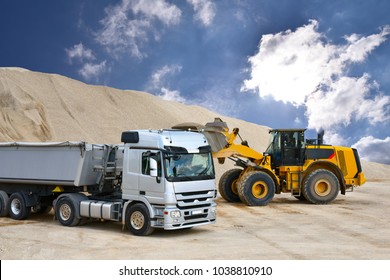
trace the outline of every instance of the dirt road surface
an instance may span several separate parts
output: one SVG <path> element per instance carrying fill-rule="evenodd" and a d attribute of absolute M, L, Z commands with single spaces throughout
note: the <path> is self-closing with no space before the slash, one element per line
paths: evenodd
<path fill-rule="evenodd" d="M 7 218 L 0 218 L 0 260 L 17 260 L 21 259 L 36 260 L 68 259 L 73 260 L 142 259 L 221 260 L 247 259 L 290 260 L 334 260 L 355 259 L 374 260 L 390 258 L 390 180 L 380 182 L 369 182 L 344 196 L 339 195 L 333 204 L 319 206 L 302 202 L 286 194 L 276 195 L 273 201 L 266 207 L 250 207 L 239 204 L 226 203 L 222 198 L 218 198 L 218 215 L 217 224 L 178 231 L 155 231 L 153 235 L 146 237 L 136 237 L 122 229 L 122 225 L 118 223 L 93 221 L 81 226 L 70 228 L 62 226 L 53 219 L 53 214 L 36 214 L 24 221 L 18 221 Z"/>

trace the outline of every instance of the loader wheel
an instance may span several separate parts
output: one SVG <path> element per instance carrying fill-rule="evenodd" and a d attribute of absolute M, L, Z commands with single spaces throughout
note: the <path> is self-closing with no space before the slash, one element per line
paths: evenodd
<path fill-rule="evenodd" d="M 273 198 L 275 193 L 275 184 L 272 178 L 267 174 L 263 172 L 257 171 L 253 171 L 245 174 L 242 178 L 238 187 L 238 193 L 241 200 L 245 203 L 250 206 L 264 206 L 268 204 Z"/>
<path fill-rule="evenodd" d="M 326 204 L 334 200 L 337 196 L 340 189 L 340 185 L 338 180 L 334 173 L 324 169 L 318 169 L 309 174 L 304 183 L 302 192 L 305 198 L 310 202 L 314 204 Z"/>
<path fill-rule="evenodd" d="M 132 234 L 139 236 L 143 236 L 150 235 L 154 230 L 154 229 L 151 225 L 151 221 L 148 208 L 143 204 L 139 203 L 128 207 L 127 211 L 126 212 L 126 226 Z"/>
<path fill-rule="evenodd" d="M 62 225 L 71 227 L 79 224 L 80 220 L 76 215 L 75 207 L 71 199 L 67 197 L 63 197 L 65 198 L 62 198 L 56 203 L 55 210 L 56 217 L 58 220 Z"/>
<path fill-rule="evenodd" d="M 231 169 L 223 174 L 220 179 L 219 182 L 219 192 L 224 199 L 229 202 L 239 202 L 241 201 L 239 195 L 238 196 L 237 185 L 238 179 L 243 170 L 241 169 Z"/>
<path fill-rule="evenodd" d="M 7 193 L 3 191 L 0 191 L 0 217 L 4 217 L 8 215 L 9 209 L 9 198 Z"/>
<path fill-rule="evenodd" d="M 9 208 L 9 214 L 12 219 L 19 220 L 23 220 L 28 218 L 31 212 L 31 207 L 26 207 L 26 202 L 24 197 L 21 193 L 17 192 L 11 195 L 9 201 L 8 210 Z"/>

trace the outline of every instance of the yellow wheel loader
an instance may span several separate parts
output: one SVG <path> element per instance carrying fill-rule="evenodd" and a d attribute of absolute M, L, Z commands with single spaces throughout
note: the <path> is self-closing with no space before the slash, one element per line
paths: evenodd
<path fill-rule="evenodd" d="M 354 186 L 362 185 L 366 182 L 361 166 L 357 150 L 352 148 L 327 145 L 323 144 L 323 133 L 318 135 L 318 139 L 312 140 L 305 139 L 305 129 L 271 129 L 269 146 L 264 153 L 260 153 L 249 147 L 245 140 L 236 145 L 235 141 L 239 136 L 239 128 L 234 128 L 230 133 L 226 123 L 217 117 L 214 121 L 203 126 L 192 124 L 183 124 L 172 127 L 178 129 L 191 129 L 201 131 L 206 137 L 212 148 L 213 155 L 222 165 L 226 158 L 234 161 L 237 167 L 228 171 L 221 176 L 219 183 L 219 192 L 224 199 L 230 202 L 237 202 L 241 201 L 250 206 L 265 206 L 272 200 L 275 194 L 285 193 L 289 192 L 295 197 L 301 200 L 306 200 L 315 204 L 326 204 L 334 200 L 340 192 L 344 196 L 347 190 L 352 190 Z"/>

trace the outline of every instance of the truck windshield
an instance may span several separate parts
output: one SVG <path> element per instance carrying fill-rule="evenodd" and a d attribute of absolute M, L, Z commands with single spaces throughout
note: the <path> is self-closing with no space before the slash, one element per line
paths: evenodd
<path fill-rule="evenodd" d="M 214 179 L 215 177 L 214 168 L 212 158 L 210 153 L 189 154 L 170 154 L 166 155 L 165 160 L 166 176 L 168 181 L 190 181 L 195 180 Z"/>

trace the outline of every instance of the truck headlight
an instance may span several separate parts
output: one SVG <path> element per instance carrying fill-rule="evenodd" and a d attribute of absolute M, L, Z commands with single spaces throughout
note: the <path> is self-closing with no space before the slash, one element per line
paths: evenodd
<path fill-rule="evenodd" d="M 178 210 L 173 210 L 175 211 L 171 211 L 170 214 L 171 218 L 180 218 L 181 216 L 181 212 Z"/>
<path fill-rule="evenodd" d="M 215 206 L 214 205 L 211 209 L 212 214 L 216 215 L 217 210 Z"/>

